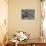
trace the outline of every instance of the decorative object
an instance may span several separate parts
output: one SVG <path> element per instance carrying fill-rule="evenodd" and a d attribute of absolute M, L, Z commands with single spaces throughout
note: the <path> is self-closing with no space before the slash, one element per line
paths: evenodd
<path fill-rule="evenodd" d="M 21 11 L 21 15 L 22 19 L 28 19 L 28 20 L 36 18 L 35 17 L 35 10 L 33 9 L 22 9 Z"/>
<path fill-rule="evenodd" d="M 31 34 L 28 34 L 25 32 L 22 31 L 17 34 L 19 40 L 22 41 L 27 41 L 29 39 L 30 35 Z"/>
<path fill-rule="evenodd" d="M 14 42 L 19 41 L 26 41 L 30 38 L 30 34 L 27 33 L 22 31 L 18 31 L 17 34 L 14 34 L 12 39 L 10 40 Z"/>

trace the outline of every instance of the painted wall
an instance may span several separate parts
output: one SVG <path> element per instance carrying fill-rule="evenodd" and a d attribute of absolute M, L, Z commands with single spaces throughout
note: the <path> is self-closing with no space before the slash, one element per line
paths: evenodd
<path fill-rule="evenodd" d="M 9 32 L 8 30 L 9 36 L 13 34 L 14 33 L 16 33 L 16 31 L 20 30 L 23 31 L 21 30 L 28 32 L 26 33 L 30 33 L 31 34 L 31 38 L 39 38 L 40 36 L 40 21 L 41 17 L 40 8 L 40 0 L 9 0 L 9 10 L 8 23 L 9 21 L 8 26 L 8 28 Z M 35 19 L 33 20 L 22 20 L 21 17 L 21 9 L 34 9 L 35 11 Z"/>

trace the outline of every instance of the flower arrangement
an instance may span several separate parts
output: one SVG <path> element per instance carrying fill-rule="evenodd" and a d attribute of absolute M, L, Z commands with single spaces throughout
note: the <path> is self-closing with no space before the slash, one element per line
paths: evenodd
<path fill-rule="evenodd" d="M 26 41 L 30 38 L 30 34 L 26 34 L 28 33 L 22 31 L 18 31 L 17 34 L 15 34 L 13 35 L 15 40 L 22 41 Z"/>
<path fill-rule="evenodd" d="M 30 35 L 30 34 L 25 33 L 27 32 L 20 31 L 20 33 L 19 31 L 17 35 L 19 40 L 22 41 L 27 41 L 29 39 Z"/>

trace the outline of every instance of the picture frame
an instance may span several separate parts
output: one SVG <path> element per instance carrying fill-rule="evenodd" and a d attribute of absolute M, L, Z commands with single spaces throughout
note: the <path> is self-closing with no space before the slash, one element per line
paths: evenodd
<path fill-rule="evenodd" d="M 35 19 L 35 10 L 33 9 L 22 9 L 21 12 L 21 18 L 23 19 L 30 20 Z"/>

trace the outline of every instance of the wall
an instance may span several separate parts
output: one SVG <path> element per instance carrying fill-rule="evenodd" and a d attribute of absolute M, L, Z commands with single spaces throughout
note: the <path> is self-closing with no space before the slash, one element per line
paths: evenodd
<path fill-rule="evenodd" d="M 41 16 L 40 9 L 40 0 L 9 0 L 9 10 L 8 23 L 9 21 L 8 26 L 8 28 L 9 32 L 8 30 L 9 36 L 13 34 L 14 33 L 16 33 L 16 31 L 21 30 L 26 31 L 26 32 L 31 34 L 31 38 L 39 38 L 40 36 L 40 20 Z M 33 20 L 22 20 L 21 17 L 21 9 L 35 9 L 35 19 Z"/>

